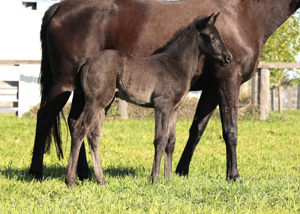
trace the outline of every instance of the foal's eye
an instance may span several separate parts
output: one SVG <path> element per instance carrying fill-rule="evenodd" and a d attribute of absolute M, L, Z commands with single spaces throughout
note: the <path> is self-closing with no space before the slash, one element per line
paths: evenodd
<path fill-rule="evenodd" d="M 207 34 L 201 33 L 202 38 L 207 42 L 213 43 L 215 40 L 215 38 L 214 37 Z"/>

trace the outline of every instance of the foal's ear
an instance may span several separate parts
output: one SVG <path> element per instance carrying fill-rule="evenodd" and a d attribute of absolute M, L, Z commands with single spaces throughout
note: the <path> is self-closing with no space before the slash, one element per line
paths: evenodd
<path fill-rule="evenodd" d="M 217 13 L 217 14 L 213 16 L 212 20 L 210 20 L 210 23 L 208 23 L 214 25 L 217 19 L 217 18 L 220 14 L 220 12 Z"/>
<path fill-rule="evenodd" d="M 197 25 L 196 26 L 199 31 L 203 29 L 204 28 L 214 20 L 211 20 L 214 15 L 214 14 L 213 12 L 210 16 L 203 18 L 205 19 L 200 19 L 197 21 Z"/>

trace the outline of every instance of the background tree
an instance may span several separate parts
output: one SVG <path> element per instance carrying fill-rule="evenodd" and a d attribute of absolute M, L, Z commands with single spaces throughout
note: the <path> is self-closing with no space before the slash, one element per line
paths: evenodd
<path fill-rule="evenodd" d="M 289 19 L 278 29 L 274 33 L 269 39 L 264 48 L 260 57 L 260 61 L 271 62 L 297 62 L 297 58 L 299 58 L 300 44 L 300 24 L 299 20 L 300 14 L 297 13 Z M 277 87 L 279 95 L 279 112 L 283 111 L 282 110 L 282 82 L 288 82 L 291 84 L 295 84 L 300 83 L 300 74 L 299 70 L 293 69 L 270 69 L 270 83 L 272 87 Z"/>

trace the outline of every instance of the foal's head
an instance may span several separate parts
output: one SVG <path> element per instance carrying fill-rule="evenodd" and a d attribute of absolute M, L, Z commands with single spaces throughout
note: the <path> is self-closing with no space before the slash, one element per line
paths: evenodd
<path fill-rule="evenodd" d="M 231 63 L 231 59 L 232 57 L 229 51 L 223 42 L 221 37 L 219 33 L 214 24 L 215 24 L 216 20 L 220 13 L 216 14 L 216 15 L 212 14 L 212 15 L 205 18 L 200 18 L 200 17 L 195 20 L 196 27 L 200 34 L 199 35 L 200 39 L 199 40 L 199 48 L 201 52 L 211 59 L 217 62 L 223 66 L 225 66 Z"/>

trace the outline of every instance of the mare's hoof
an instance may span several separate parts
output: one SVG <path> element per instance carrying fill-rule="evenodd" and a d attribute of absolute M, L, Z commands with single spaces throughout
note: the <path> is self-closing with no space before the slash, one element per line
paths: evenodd
<path fill-rule="evenodd" d="M 41 181 L 43 177 L 42 174 L 42 172 L 38 170 L 35 170 L 31 168 L 30 167 L 29 174 L 33 176 L 35 180 L 36 178 L 37 181 Z"/>
<path fill-rule="evenodd" d="M 77 175 L 79 179 L 79 180 L 84 181 L 82 180 L 89 179 L 91 176 L 91 174 L 89 170 L 84 172 L 78 173 L 77 174 Z"/>
<path fill-rule="evenodd" d="M 175 173 L 180 176 L 183 176 L 188 177 L 189 170 L 188 169 L 184 169 L 180 167 L 177 167 Z"/>

